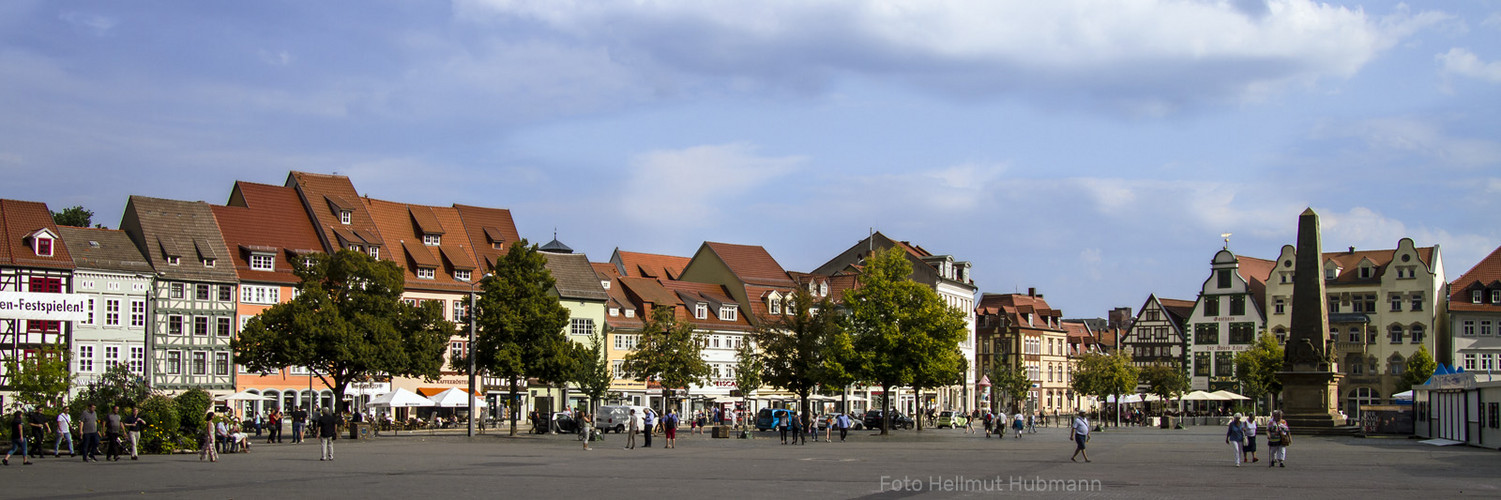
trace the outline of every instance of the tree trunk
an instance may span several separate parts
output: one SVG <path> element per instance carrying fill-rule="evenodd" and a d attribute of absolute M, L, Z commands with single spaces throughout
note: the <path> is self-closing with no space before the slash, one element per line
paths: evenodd
<path fill-rule="evenodd" d="M 891 408 L 892 404 L 889 384 L 883 384 L 883 405 L 882 419 L 883 423 L 880 434 L 888 436 L 891 425 Z"/>
<path fill-rule="evenodd" d="M 925 417 L 925 410 L 922 406 L 922 391 L 918 388 L 914 388 L 915 394 L 915 399 L 917 406 L 915 414 L 913 417 L 915 421 L 916 429 L 919 432 L 923 430 L 923 421 Z"/>
<path fill-rule="evenodd" d="M 514 407 L 518 391 L 518 380 L 514 376 L 509 379 L 509 393 L 508 400 L 505 405 L 506 411 L 510 414 L 506 416 L 510 419 L 510 435 L 515 437 L 517 430 L 517 413 L 518 409 Z"/>

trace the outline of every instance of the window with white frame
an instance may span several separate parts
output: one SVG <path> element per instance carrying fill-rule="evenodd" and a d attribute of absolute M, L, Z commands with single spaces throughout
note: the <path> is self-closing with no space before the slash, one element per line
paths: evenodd
<path fill-rule="evenodd" d="M 587 318 L 571 318 L 570 334 L 577 336 L 588 336 L 593 334 L 595 329 L 593 319 Z"/>
<path fill-rule="evenodd" d="M 214 374 L 222 376 L 225 375 L 229 375 L 230 357 L 229 353 L 225 352 L 216 352 L 214 358 Z"/>
<path fill-rule="evenodd" d="M 216 319 L 216 335 L 220 337 L 228 337 L 232 334 L 231 327 L 232 320 L 228 317 L 220 317 Z"/>
<path fill-rule="evenodd" d="M 167 351 L 165 370 L 167 374 L 177 375 L 182 373 L 183 363 L 182 351 L 175 351 Z"/>
<path fill-rule="evenodd" d="M 121 363 L 121 353 L 120 346 L 116 345 L 106 345 L 104 348 L 104 367 L 107 370 Z"/>
<path fill-rule="evenodd" d="M 200 336 L 205 336 L 209 334 L 209 317 L 201 316 L 193 317 L 193 335 Z"/>
<path fill-rule="evenodd" d="M 53 240 L 51 237 L 44 234 L 40 234 L 34 238 L 34 248 L 36 255 L 44 257 L 49 257 L 53 256 Z"/>
<path fill-rule="evenodd" d="M 340 223 L 346 225 L 351 224 L 352 218 L 352 211 L 348 210 L 339 210 L 339 217 Z"/>
<path fill-rule="evenodd" d="M 1464 320 L 1462 323 L 1462 335 L 1467 336 L 1475 336 L 1475 320 Z"/>
<path fill-rule="evenodd" d="M 1472 353 L 1468 353 L 1463 355 L 1463 368 L 1468 371 L 1472 371 L 1477 370 L 1476 355 Z"/>
<path fill-rule="evenodd" d="M 94 371 L 94 345 L 79 344 L 77 349 L 78 355 L 77 368 L 80 373 L 90 373 Z"/>
<path fill-rule="evenodd" d="M 611 360 L 611 369 L 613 378 L 620 379 L 625 377 L 623 366 L 624 360 Z"/>
<path fill-rule="evenodd" d="M 131 346 L 129 349 L 129 367 L 130 371 L 138 375 L 144 375 L 145 357 L 145 347 L 141 346 Z"/>
<path fill-rule="evenodd" d="M 145 314 L 146 306 L 144 300 L 131 300 L 130 321 L 130 327 L 141 327 L 145 326 Z"/>
<path fill-rule="evenodd" d="M 1491 290 L 1491 304 L 1501 304 L 1501 289 L 1496 290 Z"/>
<path fill-rule="evenodd" d="M 171 266 L 176 266 L 180 265 L 180 257 L 174 256 L 167 256 L 166 259 L 167 264 Z"/>
<path fill-rule="evenodd" d="M 620 314 L 620 308 L 616 307 L 609 307 L 608 310 L 608 315 L 612 317 L 618 317 Z"/>
<path fill-rule="evenodd" d="M 707 319 L 707 309 L 708 311 L 707 303 L 700 302 L 695 304 L 695 308 L 694 317 L 697 319 Z"/>
<path fill-rule="evenodd" d="M 415 273 L 417 278 L 422 279 L 435 279 L 436 272 L 436 268 L 432 268 L 418 267 Z"/>
<path fill-rule="evenodd" d="M 437 246 L 441 245 L 441 235 L 428 233 L 423 234 L 423 241 L 424 245 L 429 246 Z"/>
<path fill-rule="evenodd" d="M 95 310 L 96 306 L 95 299 L 88 299 L 87 316 L 83 324 L 90 325 L 95 324 Z"/>
<path fill-rule="evenodd" d="M 465 351 L 464 346 L 464 342 L 458 341 L 453 341 L 450 344 L 449 360 L 455 360 L 463 357 Z"/>
<path fill-rule="evenodd" d="M 623 311 L 625 318 L 632 318 L 636 316 L 636 311 L 632 308 L 627 308 Z"/>
<path fill-rule="evenodd" d="M 120 326 L 120 305 L 121 301 L 118 299 L 105 299 L 105 319 L 104 324 L 107 326 Z"/>
<path fill-rule="evenodd" d="M 769 313 L 774 315 L 781 314 L 781 299 L 774 296 L 769 298 L 769 303 L 768 307 Z"/>
<path fill-rule="evenodd" d="M 603 289 L 608 290 L 609 290 L 611 285 L 611 281 L 609 280 L 601 280 L 601 285 Z"/>
<path fill-rule="evenodd" d="M 1494 368 L 1493 361 L 1493 355 L 1486 353 L 1488 354 L 1480 354 L 1479 357 L 1480 361 L 1480 365 L 1479 370 L 1486 371 L 1490 371 Z"/>
<path fill-rule="evenodd" d="M 180 315 L 169 315 L 167 323 L 167 333 L 170 335 L 182 335 L 184 332 L 184 317 Z"/>
<path fill-rule="evenodd" d="M 275 255 L 263 253 L 251 253 L 249 261 L 250 269 L 258 271 L 275 271 Z"/>
<path fill-rule="evenodd" d="M 452 300 L 452 321 L 457 322 L 466 323 L 469 321 L 467 316 L 468 308 L 468 304 L 467 300 Z"/>
<path fill-rule="evenodd" d="M 471 277 L 471 271 L 467 270 L 454 270 L 454 276 L 455 280 L 460 281 L 470 281 Z"/>
<path fill-rule="evenodd" d="M 1483 302 L 1482 301 L 1483 290 L 1475 289 L 1477 290 L 1472 290 L 1472 303 L 1478 304 Z"/>
<path fill-rule="evenodd" d="M 203 351 L 193 351 L 191 358 L 192 359 L 191 370 L 191 375 L 206 375 L 208 369 L 207 365 L 208 361 L 208 353 Z"/>
<path fill-rule="evenodd" d="M 240 289 L 240 301 L 243 303 L 266 304 L 276 304 L 280 302 L 279 297 L 280 287 L 276 286 L 252 285 L 242 285 Z"/>
<path fill-rule="evenodd" d="M 212 258 L 206 258 L 202 260 L 202 264 L 206 267 L 210 268 L 215 267 L 216 263 L 216 259 Z"/>
<path fill-rule="evenodd" d="M 380 254 L 379 247 L 375 246 L 371 246 L 368 250 L 368 254 L 369 254 L 371 258 L 378 259 L 380 258 Z"/>
<path fill-rule="evenodd" d="M 1489 320 L 1483 320 L 1478 324 L 1480 324 L 1479 335 L 1484 336 L 1488 336 L 1492 334 L 1492 322 Z"/>
<path fill-rule="evenodd" d="M 169 298 L 176 299 L 181 299 L 185 297 L 185 283 L 171 283 L 169 286 Z"/>
<path fill-rule="evenodd" d="M 724 304 L 720 306 L 718 315 L 720 320 L 727 321 L 734 321 L 738 319 L 738 306 L 731 304 Z"/>

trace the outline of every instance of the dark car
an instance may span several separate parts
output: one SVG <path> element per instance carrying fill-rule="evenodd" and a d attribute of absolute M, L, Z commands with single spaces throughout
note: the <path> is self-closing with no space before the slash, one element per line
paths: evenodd
<path fill-rule="evenodd" d="M 882 410 L 868 410 L 864 416 L 863 421 L 864 427 L 868 429 L 880 429 L 884 426 Z M 893 412 L 892 417 L 892 427 L 895 429 L 910 429 L 915 426 L 915 422 L 909 417 L 903 415 L 898 412 Z"/>
<path fill-rule="evenodd" d="M 552 421 L 552 430 L 561 433 L 575 433 L 579 432 L 578 423 L 571 415 L 562 413 L 554 413 L 551 415 Z M 541 426 L 537 426 L 533 431 L 540 434 L 548 432 L 548 428 Z"/>

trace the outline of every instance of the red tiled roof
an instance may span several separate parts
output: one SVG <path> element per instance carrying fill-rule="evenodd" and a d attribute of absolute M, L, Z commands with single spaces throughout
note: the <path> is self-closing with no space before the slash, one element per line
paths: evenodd
<path fill-rule="evenodd" d="M 1043 298 L 1038 296 L 1018 293 L 1009 294 L 983 294 L 976 306 L 975 313 L 982 315 L 1001 315 L 1007 317 L 1012 324 L 1024 327 L 1027 323 L 1022 315 L 1029 313 L 1034 313 L 1040 316 L 1061 319 L 1062 315 L 1060 311 L 1052 309 Z M 1046 322 L 1034 322 L 1030 328 L 1047 328 Z"/>
<path fill-rule="evenodd" d="M 241 280 L 250 281 L 295 284 L 299 279 L 293 274 L 290 258 L 308 251 L 323 251 L 317 229 L 309 218 L 294 188 L 238 181 L 232 190 L 228 206 L 211 206 L 230 253 L 230 257 Z M 272 252 L 275 258 L 274 271 L 250 270 L 249 257 L 252 250 Z"/>
<path fill-rule="evenodd" d="M 1266 314 L 1265 300 L 1266 292 L 1266 283 L 1277 264 L 1276 261 L 1237 255 L 1239 274 L 1247 280 L 1249 294 L 1259 310 Z"/>
<path fill-rule="evenodd" d="M 511 245 L 521 240 L 510 211 L 506 209 L 461 205 L 456 204 L 452 207 L 458 212 L 461 226 L 467 234 L 469 251 L 474 255 L 476 262 L 485 272 L 489 271 L 493 263 L 506 254 Z M 445 244 L 450 237 L 444 237 Z"/>
<path fill-rule="evenodd" d="M 785 269 L 761 246 L 710 242 L 705 242 L 704 246 L 710 250 L 743 282 L 749 284 L 790 287 L 795 285 Z"/>
<path fill-rule="evenodd" d="M 1472 302 L 1471 293 L 1475 288 L 1501 288 L 1501 246 L 1456 279 L 1450 283 L 1449 311 L 1480 312 L 1501 312 L 1501 305 L 1489 303 L 1490 298 L 1488 293 L 1483 293 L 1482 304 L 1476 304 Z"/>
<path fill-rule="evenodd" d="M 461 267 L 455 268 L 452 261 L 446 267 L 438 254 L 451 253 L 455 255 L 470 252 L 468 245 L 472 240 L 463 228 L 458 209 L 450 207 L 435 207 L 409 204 L 366 198 L 362 198 L 364 205 L 388 246 L 389 251 L 382 254 L 383 259 L 387 255 L 404 268 L 407 290 L 469 291 L 475 281 L 464 282 L 456 280 L 453 275 L 454 270 L 466 270 Z M 411 213 L 428 210 L 445 231 L 439 246 L 424 246 L 418 225 Z M 417 278 L 414 266 L 419 267 L 435 267 L 436 271 L 433 279 Z M 479 276 L 471 274 L 471 280 L 478 280 Z"/>
<path fill-rule="evenodd" d="M 617 251 L 624 267 L 623 276 L 635 277 L 659 278 L 671 280 L 678 279 L 683 269 L 691 261 L 688 257 L 683 257 L 635 252 Z"/>
<path fill-rule="evenodd" d="M 75 266 L 51 213 L 45 203 L 5 199 L 0 201 L 0 232 L 6 239 L 6 243 L 0 246 L 0 264 L 11 266 L 59 269 L 73 269 Z M 52 256 L 38 256 L 31 245 L 31 236 L 44 229 L 53 237 Z"/>
<path fill-rule="evenodd" d="M 1368 258 L 1376 269 L 1372 276 L 1380 277 L 1386 266 L 1390 264 L 1396 252 L 1396 249 L 1379 249 L 1377 250 L 1368 250 L 1325 252 L 1323 255 L 1325 262 L 1333 261 L 1339 266 L 1341 270 L 1333 283 L 1337 284 L 1361 281 L 1372 278 L 1361 279 L 1358 274 L 1359 264 Z M 1418 259 L 1426 265 L 1431 266 L 1434 247 L 1416 247 Z"/>
<path fill-rule="evenodd" d="M 317 222 L 322 240 L 325 244 L 324 252 L 342 248 L 335 228 L 349 229 L 345 239 L 352 235 L 369 245 L 381 247 L 384 252 L 387 244 L 365 206 L 359 202 L 360 197 L 348 177 L 342 176 L 293 171 L 289 175 L 286 185 L 297 190 L 304 202 L 304 208 L 310 211 Z M 341 222 L 336 207 L 351 210 L 351 223 L 346 225 Z"/>

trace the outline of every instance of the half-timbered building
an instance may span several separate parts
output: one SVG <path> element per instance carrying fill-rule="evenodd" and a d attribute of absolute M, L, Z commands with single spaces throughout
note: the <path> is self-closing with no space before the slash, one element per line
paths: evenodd
<path fill-rule="evenodd" d="M 72 293 L 71 275 L 75 264 L 45 203 L 14 200 L 0 200 L 0 235 L 5 241 L 0 244 L 0 291 L 40 293 Z M 71 322 L 13 319 L 0 319 L 0 360 L 19 359 L 37 354 L 44 345 L 53 345 L 63 349 L 69 349 L 72 327 Z M 0 362 L 0 407 L 9 402 L 9 375 Z"/>

